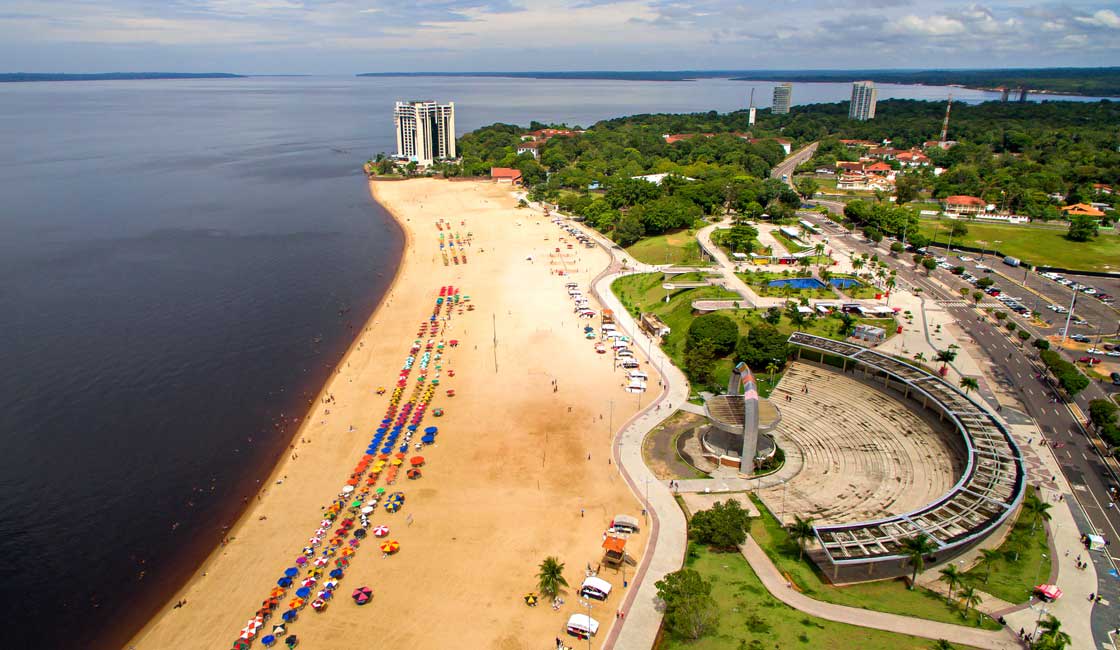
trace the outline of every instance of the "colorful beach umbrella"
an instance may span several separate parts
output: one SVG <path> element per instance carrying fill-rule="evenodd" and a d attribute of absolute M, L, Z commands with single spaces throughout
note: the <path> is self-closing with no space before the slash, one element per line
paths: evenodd
<path fill-rule="evenodd" d="M 290 609 L 284 612 L 281 617 L 283 620 L 288 622 L 293 621 L 298 617 L 298 611 L 294 609 Z"/>
<path fill-rule="evenodd" d="M 288 578 L 293 578 L 299 574 L 299 569 L 295 567 L 291 567 L 285 570 L 285 576 L 290 577 Z"/>
<path fill-rule="evenodd" d="M 383 553 L 390 554 L 396 553 L 400 548 L 400 544 L 395 540 L 387 541 L 382 543 L 380 547 Z"/>
<path fill-rule="evenodd" d="M 380 538 L 386 537 L 390 531 L 389 527 L 382 525 L 378 525 L 372 529 L 374 536 Z"/>
<path fill-rule="evenodd" d="M 358 605 L 363 605 L 369 602 L 372 597 L 372 591 L 369 587 L 363 586 L 354 590 L 352 597 Z"/>
<path fill-rule="evenodd" d="M 299 642 L 298 636 L 294 635 L 290 635 L 285 639 L 285 643 L 289 648 L 293 648 L 297 646 Z"/>

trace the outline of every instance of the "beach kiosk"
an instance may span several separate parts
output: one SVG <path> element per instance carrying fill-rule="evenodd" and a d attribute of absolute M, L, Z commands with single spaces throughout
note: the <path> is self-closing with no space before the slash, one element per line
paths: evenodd
<path fill-rule="evenodd" d="M 612 535 L 608 535 L 603 542 L 602 546 L 605 551 L 603 562 L 612 566 L 619 566 L 624 560 L 626 555 L 625 552 L 626 539 L 625 538 Z"/>
<path fill-rule="evenodd" d="M 602 601 L 605 601 L 609 596 L 612 586 L 609 582 L 594 576 L 589 576 L 583 581 L 579 592 L 581 596 L 591 598 Z"/>
<path fill-rule="evenodd" d="M 598 621 L 585 614 L 572 614 L 568 620 L 566 628 L 568 634 L 583 639 L 588 638 L 596 634 L 599 626 Z"/>

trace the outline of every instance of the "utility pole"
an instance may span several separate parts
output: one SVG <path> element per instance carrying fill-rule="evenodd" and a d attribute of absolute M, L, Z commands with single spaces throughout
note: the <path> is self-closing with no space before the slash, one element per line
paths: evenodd
<path fill-rule="evenodd" d="M 1062 338 L 1060 344 L 1061 347 L 1063 347 L 1069 335 L 1069 330 L 1074 311 L 1077 294 L 1077 291 L 1072 291 L 1071 301 L 1068 310 L 1066 322 L 1062 334 Z"/>

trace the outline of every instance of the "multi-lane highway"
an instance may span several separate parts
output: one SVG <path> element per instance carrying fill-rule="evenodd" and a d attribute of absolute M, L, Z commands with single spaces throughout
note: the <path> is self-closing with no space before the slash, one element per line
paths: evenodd
<path fill-rule="evenodd" d="M 771 178 L 781 179 L 785 175 L 787 184 L 793 187 L 793 180 L 794 172 L 799 165 L 810 159 L 817 148 L 818 142 L 813 142 L 799 150 L 794 152 L 771 170 Z"/>

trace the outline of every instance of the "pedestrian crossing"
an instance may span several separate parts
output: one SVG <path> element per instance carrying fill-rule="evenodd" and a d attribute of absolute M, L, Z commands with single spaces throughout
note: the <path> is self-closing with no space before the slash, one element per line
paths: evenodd
<path fill-rule="evenodd" d="M 966 307 L 971 306 L 969 302 L 962 300 L 940 300 L 936 302 L 941 306 L 946 307 Z"/>

